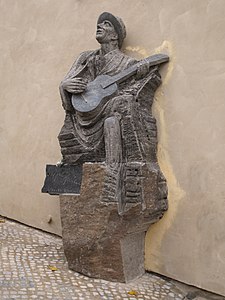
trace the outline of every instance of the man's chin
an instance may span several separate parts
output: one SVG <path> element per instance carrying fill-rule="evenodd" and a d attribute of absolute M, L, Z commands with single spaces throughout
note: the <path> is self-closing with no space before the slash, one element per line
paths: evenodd
<path fill-rule="evenodd" d="M 98 34 L 96 34 L 96 40 L 99 41 L 97 42 L 101 44 L 102 42 L 104 37 L 102 35 Z"/>

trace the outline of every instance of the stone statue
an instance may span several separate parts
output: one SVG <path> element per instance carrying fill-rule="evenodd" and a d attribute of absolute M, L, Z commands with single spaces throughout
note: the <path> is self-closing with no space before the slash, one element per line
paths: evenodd
<path fill-rule="evenodd" d="M 161 82 L 159 71 L 160 65 L 168 61 L 168 56 L 163 54 L 154 55 L 141 61 L 136 60 L 124 54 L 121 49 L 126 33 L 125 25 L 121 19 L 105 11 L 99 17 L 97 23 L 96 38 L 100 46 L 98 50 L 82 52 L 60 85 L 60 91 L 63 107 L 66 114 L 64 124 L 58 137 L 61 148 L 62 160 L 57 168 L 58 172 L 67 166 L 82 168 L 81 190 L 75 195 L 60 195 L 63 233 L 64 249 L 70 268 L 87 275 L 111 280 L 128 281 L 138 276 L 144 272 L 144 237 L 149 225 L 159 220 L 167 209 L 167 188 L 166 181 L 157 162 L 157 133 L 156 122 L 151 110 L 155 92 Z"/>
<path fill-rule="evenodd" d="M 151 115 L 151 109 L 154 92 L 161 82 L 160 75 L 158 71 L 159 64 L 168 60 L 166 56 L 156 56 L 153 66 L 146 60 L 138 64 L 136 60 L 126 55 L 120 50 L 126 34 L 125 26 L 122 20 L 105 11 L 98 18 L 97 25 L 96 38 L 100 45 L 99 50 L 83 52 L 74 63 L 71 69 L 60 85 L 60 90 L 63 106 L 66 112 L 65 123 L 58 137 L 61 146 L 62 164 L 75 164 L 87 162 L 106 162 L 108 171 L 105 187 L 104 201 L 114 201 L 118 202 L 119 213 L 123 213 L 127 202 L 141 201 L 144 208 L 145 204 L 142 200 L 139 185 L 140 177 L 131 175 L 139 172 L 140 162 L 147 162 L 155 164 L 157 160 L 156 156 L 157 138 L 155 118 Z M 111 77 L 104 79 L 107 83 L 113 77 L 118 80 L 108 88 L 119 83 L 117 87 L 104 98 L 104 90 L 99 92 L 99 104 L 95 106 L 95 99 L 98 88 L 96 80 L 87 91 L 87 83 L 93 82 L 96 78 L 100 79 L 104 74 Z M 121 78 L 121 73 L 137 64 L 136 74 Z M 126 184 L 120 180 L 125 177 Z M 85 96 L 90 103 L 85 102 Z M 77 100 L 73 95 L 78 95 Z M 164 180 L 162 173 L 161 179 Z"/>

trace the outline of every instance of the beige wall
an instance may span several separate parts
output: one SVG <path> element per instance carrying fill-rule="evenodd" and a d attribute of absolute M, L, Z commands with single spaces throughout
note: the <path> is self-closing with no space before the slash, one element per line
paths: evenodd
<path fill-rule="evenodd" d="M 103 11 L 109 11 L 122 17 L 127 26 L 128 37 L 124 46 L 129 54 L 140 58 L 158 51 L 169 53 L 171 60 L 170 65 L 162 70 L 164 84 L 157 93 L 154 109 L 158 121 L 159 133 L 159 151 L 158 155 L 161 167 L 168 180 L 170 208 L 165 217 L 148 232 L 146 243 L 146 268 L 194 285 L 225 295 L 224 275 L 225 271 L 225 220 L 224 216 L 225 204 L 225 155 L 225 105 L 224 98 L 225 63 L 224 14 L 225 4 L 224 0 L 126 0 L 120 1 L 94 0 L 0 0 L 0 66 L 1 70 L 0 91 L 0 104 L 1 182 L 0 213 L 14 219 L 56 233 L 61 234 L 58 198 L 40 193 L 44 178 L 45 163 L 56 163 L 61 157 L 56 137 L 62 125 L 64 116 L 58 93 L 58 84 L 80 51 L 97 48 L 97 44 L 94 37 L 96 18 Z M 48 223 L 49 215 L 52 215 L 52 222 Z"/>
<path fill-rule="evenodd" d="M 172 43 L 173 70 L 170 78 L 163 89 L 163 94 L 159 94 L 159 99 L 156 103 L 155 110 L 158 116 L 160 137 L 159 152 L 160 164 L 168 181 L 169 189 L 169 210 L 164 219 L 149 230 L 146 240 L 146 268 L 188 283 L 225 295 L 225 220 L 224 216 L 225 206 L 225 129 L 225 84 L 225 45 L 224 32 L 225 20 L 223 14 L 225 7 L 225 1 L 215 1 L 179 1 L 179 5 L 159 9 L 160 21 L 158 25 L 163 24 L 168 27 L 163 31 L 168 33 L 167 39 Z M 164 3 L 174 3 L 172 0 Z"/>

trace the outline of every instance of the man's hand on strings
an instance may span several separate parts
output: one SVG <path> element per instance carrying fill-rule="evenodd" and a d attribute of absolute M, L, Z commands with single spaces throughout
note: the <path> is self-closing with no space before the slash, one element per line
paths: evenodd
<path fill-rule="evenodd" d="M 80 78 L 73 77 L 66 79 L 61 83 L 62 88 L 70 93 L 74 94 L 78 94 L 83 92 L 86 89 L 87 83 L 84 79 Z"/>

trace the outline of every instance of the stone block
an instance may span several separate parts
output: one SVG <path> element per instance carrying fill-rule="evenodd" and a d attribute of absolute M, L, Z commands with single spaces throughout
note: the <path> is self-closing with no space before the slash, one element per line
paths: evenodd
<path fill-rule="evenodd" d="M 83 176 L 80 193 L 79 195 L 60 195 L 61 220 L 62 220 L 64 252 L 68 261 L 69 268 L 85 275 L 96 278 L 100 278 L 113 281 L 127 282 L 140 276 L 144 273 L 144 243 L 145 233 L 151 224 L 159 220 L 167 207 L 167 204 L 163 206 L 159 198 L 158 183 L 158 170 L 151 169 L 145 164 L 142 165 L 143 192 L 145 205 L 141 202 L 131 203 L 126 203 L 125 209 L 122 215 L 118 215 L 118 203 L 114 201 L 110 202 L 103 201 L 106 193 L 104 183 L 107 177 L 107 166 L 103 163 L 87 163 L 83 165 Z"/>

